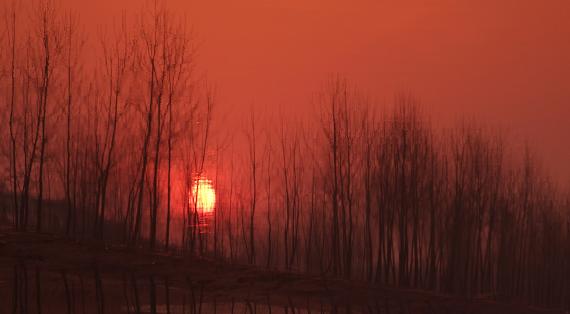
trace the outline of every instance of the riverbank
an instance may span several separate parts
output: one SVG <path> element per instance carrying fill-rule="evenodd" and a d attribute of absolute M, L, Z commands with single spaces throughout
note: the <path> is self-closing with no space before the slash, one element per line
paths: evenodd
<path fill-rule="evenodd" d="M 374 287 L 362 282 L 326 279 L 318 276 L 308 276 L 278 271 L 262 270 L 247 266 L 238 266 L 201 258 L 173 256 L 123 247 L 107 247 L 95 244 L 78 243 L 54 235 L 5 231 L 0 231 L 0 288 L 4 293 L 3 303 L 13 301 L 18 278 L 24 278 L 16 273 L 19 264 L 31 272 L 40 270 L 44 277 L 61 277 L 65 279 L 65 294 L 56 297 L 62 298 L 69 293 L 67 278 L 92 278 L 94 273 L 103 278 L 103 287 L 117 286 L 116 292 L 102 288 L 101 290 L 115 295 L 106 299 L 116 299 L 115 302 L 128 304 L 129 294 L 121 290 L 131 290 L 124 281 L 142 281 L 160 284 L 164 288 L 190 292 L 201 297 L 200 302 L 227 304 L 231 302 L 245 302 L 249 304 L 269 304 L 279 307 L 309 308 L 314 310 L 338 307 L 353 309 L 357 312 L 370 313 L 384 312 L 405 313 L 561 313 L 498 302 L 483 298 L 473 299 L 445 296 L 419 291 Z"/>

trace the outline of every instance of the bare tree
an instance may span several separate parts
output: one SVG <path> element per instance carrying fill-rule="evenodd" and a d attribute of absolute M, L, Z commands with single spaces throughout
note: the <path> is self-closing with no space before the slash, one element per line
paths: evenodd
<path fill-rule="evenodd" d="M 60 25 L 59 17 L 52 1 L 45 1 L 40 4 L 38 15 L 36 16 L 38 25 L 37 35 L 37 39 L 41 44 L 42 48 L 40 54 L 37 66 L 42 68 L 37 84 L 40 110 L 39 119 L 41 134 L 41 138 L 39 150 L 38 193 L 36 219 L 36 230 L 41 232 L 42 226 L 42 215 L 44 192 L 44 169 L 46 161 L 46 148 L 48 140 L 47 123 L 48 106 L 50 93 L 50 85 L 56 64 L 62 48 L 62 33 Z"/>
<path fill-rule="evenodd" d="M 126 21 L 123 17 L 121 21 L 120 27 L 114 30 L 113 38 L 109 40 L 103 37 L 101 40 L 101 45 L 103 53 L 104 77 L 106 86 L 102 103 L 103 107 L 101 111 L 104 116 L 102 121 L 103 133 L 97 136 L 96 145 L 94 150 L 96 155 L 95 167 L 97 170 L 97 182 L 94 227 L 94 234 L 98 239 L 103 239 L 106 211 L 108 205 L 107 198 L 107 192 L 111 170 L 115 162 L 115 153 L 120 115 L 125 106 L 122 93 L 125 84 L 128 68 L 132 60 L 132 41 L 129 37 L 126 27 Z"/>
<path fill-rule="evenodd" d="M 77 17 L 69 13 L 64 25 L 64 29 L 66 40 L 65 46 L 66 50 L 67 93 L 66 110 L 66 138 L 65 143 L 64 180 L 64 187 L 67 210 L 66 228 L 66 235 L 75 234 L 76 220 L 76 209 L 74 208 L 75 188 L 71 186 L 77 184 L 72 172 L 73 164 L 77 162 L 72 156 L 74 149 L 72 146 L 73 138 L 72 129 L 73 131 L 74 93 L 75 87 L 74 83 L 76 79 L 79 66 L 79 59 L 84 42 L 81 34 L 78 29 L 78 21 Z"/>
<path fill-rule="evenodd" d="M 248 257 L 250 264 L 255 264 L 256 257 L 255 254 L 254 227 L 255 223 L 254 221 L 257 202 L 257 173 L 259 165 L 256 156 L 256 131 L 257 133 L 256 127 L 255 114 L 252 109 L 250 120 L 250 128 L 247 134 L 248 140 L 249 161 L 251 169 L 251 179 L 250 183 L 251 187 L 250 204 L 249 234 L 249 248 Z"/>
<path fill-rule="evenodd" d="M 15 129 L 16 101 L 16 37 L 16 11 L 15 4 L 13 1 L 11 11 L 6 16 L 6 28 L 9 32 L 8 41 L 10 49 L 10 113 L 9 120 L 10 142 L 10 149 L 11 153 L 10 158 L 10 166 L 13 195 L 14 217 L 15 225 L 17 229 L 22 228 L 21 211 L 18 199 L 19 186 L 18 181 L 18 160 Z"/>

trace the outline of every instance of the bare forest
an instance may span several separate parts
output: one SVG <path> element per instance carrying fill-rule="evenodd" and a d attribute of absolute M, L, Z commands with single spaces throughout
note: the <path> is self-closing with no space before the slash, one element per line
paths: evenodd
<path fill-rule="evenodd" d="M 0 225 L 22 233 L 55 234 L 76 243 L 93 243 L 174 256 L 193 256 L 231 265 L 249 265 L 257 269 L 360 282 L 370 286 L 419 290 L 441 295 L 480 298 L 544 308 L 568 309 L 570 305 L 570 196 L 540 167 L 540 156 L 523 143 L 514 144 L 500 132 L 475 121 L 459 121 L 451 128 L 437 127 L 417 96 L 399 92 L 388 105 L 370 100 L 354 83 L 340 75 L 323 78 L 323 88 L 316 93 L 312 115 L 291 116 L 243 109 L 247 113 L 238 129 L 230 129 L 221 122 L 216 86 L 196 70 L 199 48 L 187 21 L 158 2 L 149 2 L 134 13 L 120 16 L 93 36 L 87 37 L 80 16 L 48 0 L 26 4 L 8 1 L 1 7 L 0 49 Z"/>

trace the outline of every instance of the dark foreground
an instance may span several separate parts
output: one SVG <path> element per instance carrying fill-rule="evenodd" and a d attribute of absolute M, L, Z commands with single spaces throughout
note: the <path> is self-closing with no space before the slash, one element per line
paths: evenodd
<path fill-rule="evenodd" d="M 491 300 L 448 297 L 416 291 L 371 287 L 362 283 L 327 279 L 273 271 L 264 271 L 242 266 L 235 266 L 203 259 L 152 254 L 120 247 L 104 247 L 93 244 L 79 244 L 56 236 L 0 231 L 0 313 L 221 313 L 425 313 L 562 313 L 497 302 Z"/>

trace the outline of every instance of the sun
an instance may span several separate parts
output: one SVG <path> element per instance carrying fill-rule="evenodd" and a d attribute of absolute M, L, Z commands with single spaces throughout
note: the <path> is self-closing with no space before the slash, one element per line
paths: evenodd
<path fill-rule="evenodd" d="M 215 208 L 216 197 L 215 190 L 210 180 L 203 177 L 201 177 L 195 180 L 190 195 L 190 202 L 191 206 L 197 210 L 201 214 L 205 214 L 212 213 Z"/>

